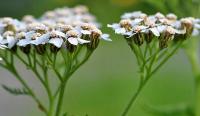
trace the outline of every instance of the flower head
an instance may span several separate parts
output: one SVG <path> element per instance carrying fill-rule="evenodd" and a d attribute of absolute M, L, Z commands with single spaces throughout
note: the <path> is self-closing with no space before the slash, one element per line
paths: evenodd
<path fill-rule="evenodd" d="M 121 20 L 117 23 L 112 24 L 107 26 L 111 28 L 115 31 L 115 33 L 125 36 L 125 37 L 130 43 L 131 39 L 133 39 L 135 44 L 140 45 L 142 45 L 144 40 L 148 43 L 149 43 L 154 39 L 159 39 L 161 46 L 160 44 L 160 48 L 164 48 L 168 46 L 169 41 L 178 40 L 183 40 L 187 38 L 192 35 L 197 35 L 199 34 L 200 26 L 200 20 L 191 17 L 183 18 L 179 20 L 178 19 L 176 15 L 172 13 L 170 13 L 165 16 L 164 14 L 160 13 L 159 12 L 154 15 L 148 15 L 140 11 L 136 11 L 136 12 L 129 13 L 125 13 L 125 14 L 121 16 Z M 181 37 L 182 39 L 179 38 Z"/>
<path fill-rule="evenodd" d="M 88 8 L 84 6 L 76 6 L 78 7 L 71 8 L 65 7 L 56 9 L 51 11 L 47 11 L 41 18 L 37 19 L 31 15 L 27 15 L 22 18 L 22 21 L 18 21 L 17 19 L 9 18 L 0 18 L 0 45 L 5 46 L 9 49 L 13 49 L 15 47 L 19 47 L 24 53 L 28 54 L 31 48 L 35 48 L 40 54 L 44 53 L 49 45 L 52 52 L 59 51 L 60 49 L 71 48 L 75 48 L 79 46 L 94 46 L 92 47 L 87 47 L 90 49 L 96 48 L 98 44 L 100 39 L 111 41 L 109 38 L 109 35 L 102 33 L 98 28 L 99 25 L 96 21 L 95 17 L 88 12 Z M 71 49 L 70 52 L 75 51 Z"/>

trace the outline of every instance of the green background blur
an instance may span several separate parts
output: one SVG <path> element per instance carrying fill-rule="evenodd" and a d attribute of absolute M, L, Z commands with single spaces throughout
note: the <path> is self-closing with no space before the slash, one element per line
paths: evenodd
<path fill-rule="evenodd" d="M 58 7 L 67 6 L 73 7 L 73 6 L 81 4 L 89 7 L 91 13 L 95 15 L 100 23 L 103 24 L 103 32 L 110 34 L 113 42 L 101 42 L 101 44 L 88 62 L 77 71 L 70 80 L 66 89 L 64 108 L 70 115 L 79 116 L 84 116 L 87 114 L 90 116 L 119 116 L 120 114 L 138 86 L 138 76 L 137 74 L 138 68 L 135 62 L 135 58 L 128 46 L 121 36 L 114 35 L 112 30 L 106 28 L 107 24 L 119 21 L 120 17 L 124 12 L 128 12 L 136 10 L 140 10 L 146 13 L 151 14 L 155 13 L 159 11 L 163 13 L 174 12 L 181 16 L 188 16 L 193 15 L 197 16 L 197 14 L 193 8 L 196 4 L 191 4 L 192 0 L 112 0 L 0 0 L 0 17 L 10 16 L 19 19 L 26 14 L 31 14 L 38 17 L 47 10 L 51 10 Z M 188 63 L 187 58 L 184 54 L 180 49 L 179 53 L 174 56 L 151 80 L 140 95 L 135 105 L 129 113 L 129 116 L 156 116 L 148 112 L 145 107 L 150 105 L 156 108 L 168 110 L 172 109 L 174 107 L 184 107 L 185 104 L 192 104 L 194 97 L 194 82 L 190 64 Z M 26 97 L 13 97 L 0 88 L 0 116 L 44 116 L 38 111 L 37 107 L 33 101 Z M 0 77 L 0 82 L 4 82 L 13 76 L 4 70 L 0 69 L 1 75 L 5 75 L 7 77 Z M 24 69 L 20 69 L 27 78 L 34 77 L 28 72 L 23 72 Z M 40 91 L 42 91 L 35 85 L 37 85 L 36 81 L 30 81 L 33 86 Z M 182 114 L 170 115 L 168 116 L 186 116 Z"/>

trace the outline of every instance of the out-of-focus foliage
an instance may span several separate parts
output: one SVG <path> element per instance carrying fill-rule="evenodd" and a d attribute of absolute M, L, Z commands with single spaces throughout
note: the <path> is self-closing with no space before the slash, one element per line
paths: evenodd
<path fill-rule="evenodd" d="M 51 10 L 57 7 L 70 6 L 81 4 L 88 6 L 91 11 L 103 25 L 103 30 L 111 34 L 113 41 L 112 43 L 102 43 L 86 65 L 79 70 L 69 82 L 69 86 L 66 88 L 67 92 L 65 104 L 68 113 L 73 114 L 76 116 L 82 116 L 86 114 L 90 116 L 115 116 L 119 114 L 124 107 L 130 97 L 137 86 L 137 68 L 133 61 L 134 57 L 131 55 L 131 52 L 125 42 L 118 38 L 121 36 L 113 35 L 112 30 L 106 28 L 106 24 L 118 21 L 121 15 L 125 12 L 140 10 L 148 14 L 153 14 L 159 11 L 163 13 L 174 12 L 180 17 L 189 16 L 194 13 L 192 16 L 198 17 L 195 2 L 200 2 L 200 0 L 126 0 L 0 0 L 0 17 L 10 16 L 19 19 L 26 14 L 31 14 L 37 17 L 47 10 Z M 141 103 L 136 103 L 134 109 L 130 112 L 130 116 L 151 116 L 150 114 L 146 113 L 141 106 L 148 103 L 154 106 L 169 106 L 181 103 L 189 103 L 193 101 L 193 81 L 190 66 L 187 62 L 185 56 L 180 54 L 172 59 L 152 80 L 145 89 L 138 100 Z M 8 108 L 12 108 L 17 110 L 21 107 L 16 107 L 17 103 L 7 101 L 8 99 L 3 95 L 1 95 L 0 104 L 5 100 Z M 27 110 L 26 114 L 30 116 L 30 112 L 35 116 L 36 109 L 32 109 L 22 108 Z M 14 111 L 12 115 L 20 116 L 26 112 Z M 12 113 L 1 108 L 0 111 L 5 111 L 7 115 Z M 36 106 L 31 104 L 31 108 Z M 176 116 L 175 114 L 170 116 Z"/>
<path fill-rule="evenodd" d="M 196 16 L 194 17 L 200 16 L 200 14 L 198 14 L 199 10 L 200 2 L 199 0 L 142 0 L 145 2 L 152 5 L 153 7 L 157 9 L 157 11 L 159 11 L 163 13 L 167 13 L 171 12 L 176 14 L 177 15 L 181 17 L 188 16 Z"/>

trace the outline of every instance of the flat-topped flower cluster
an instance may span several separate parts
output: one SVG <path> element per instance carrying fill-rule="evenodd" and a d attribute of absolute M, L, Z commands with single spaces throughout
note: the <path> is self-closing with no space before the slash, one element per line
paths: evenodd
<path fill-rule="evenodd" d="M 111 41 L 108 34 L 104 34 L 98 29 L 99 25 L 96 21 L 95 17 L 89 13 L 87 7 L 83 6 L 79 6 L 72 8 L 61 8 L 46 12 L 41 17 L 37 19 L 30 15 L 24 16 L 22 20 L 20 21 L 16 19 L 10 18 L 11 17 L 0 18 L 0 49 L 7 48 L 15 52 L 18 47 L 25 53 L 29 53 L 31 48 L 34 47 L 41 55 L 49 44 L 52 52 L 56 52 L 61 48 L 67 48 L 71 52 L 73 52 L 75 47 L 79 45 L 87 45 L 88 48 L 95 49 L 99 43 L 99 39 L 103 39 L 106 40 Z"/>
<path fill-rule="evenodd" d="M 139 45 L 139 46 L 143 44 L 145 40 L 147 42 L 145 43 L 150 43 L 153 39 L 154 38 L 158 38 L 159 42 L 159 45 L 161 49 L 167 47 L 169 42 L 172 41 L 184 40 L 190 36 L 193 35 L 198 35 L 200 31 L 200 19 L 196 19 L 192 17 L 188 17 L 178 20 L 176 15 L 171 13 L 166 15 L 166 16 L 160 13 L 156 13 L 155 15 L 148 15 L 140 11 L 135 11 L 137 12 L 126 13 L 121 16 L 121 20 L 119 23 L 115 23 L 107 26 L 111 28 L 115 31 L 115 33 L 123 35 L 128 40 L 133 40 L 135 44 Z"/>

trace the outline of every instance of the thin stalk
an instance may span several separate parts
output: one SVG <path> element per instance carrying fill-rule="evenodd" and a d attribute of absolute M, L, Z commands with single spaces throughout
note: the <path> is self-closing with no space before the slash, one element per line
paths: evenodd
<path fill-rule="evenodd" d="M 60 116 L 60 114 L 62 110 L 63 99 L 65 91 L 65 87 L 66 87 L 68 81 L 73 73 L 81 66 L 88 60 L 91 55 L 93 51 L 88 50 L 85 57 L 83 61 L 82 61 L 78 64 L 75 66 L 74 67 L 70 66 L 68 68 L 72 70 L 68 71 L 68 74 L 67 72 L 65 76 L 64 74 L 65 77 L 63 82 L 59 88 L 57 89 L 60 89 L 60 94 L 59 95 L 57 107 L 56 111 L 56 115 L 54 116 Z"/>
<path fill-rule="evenodd" d="M 151 72 L 152 68 L 151 70 L 152 66 L 150 65 L 153 65 L 156 61 L 154 60 L 155 58 L 152 59 L 152 62 L 151 62 L 149 67 L 151 67 L 146 70 L 147 74 L 145 77 L 145 80 L 141 83 L 140 84 L 135 94 L 134 94 L 129 102 L 125 108 L 125 109 L 122 114 L 121 116 L 125 116 L 129 113 L 128 112 L 137 99 L 141 92 L 148 82 L 153 75 L 154 74 L 170 59 L 176 52 L 180 46 L 181 44 L 182 46 L 182 41 L 180 44 L 176 46 L 170 54 L 165 57 L 163 61 L 161 61 L 161 63 L 152 71 Z M 145 71 L 143 70 L 141 73 L 141 75 L 144 75 Z M 155 55 L 152 56 L 156 57 L 158 55 L 153 56 Z"/>
<path fill-rule="evenodd" d="M 67 81 L 62 83 L 60 92 L 58 102 L 56 111 L 56 115 L 54 116 L 60 116 L 60 114 L 62 110 L 63 99 L 65 91 L 65 86 L 66 88 Z M 69 78 L 69 77 L 68 76 L 68 78 Z M 67 80 L 68 80 L 68 79 L 67 78 Z"/>
<path fill-rule="evenodd" d="M 178 49 L 178 47 L 179 49 L 182 44 L 182 42 L 180 42 L 179 45 L 176 46 L 171 53 L 164 58 L 160 63 L 151 73 L 148 78 L 149 78 L 161 68 L 173 55 L 177 52 Z"/>

